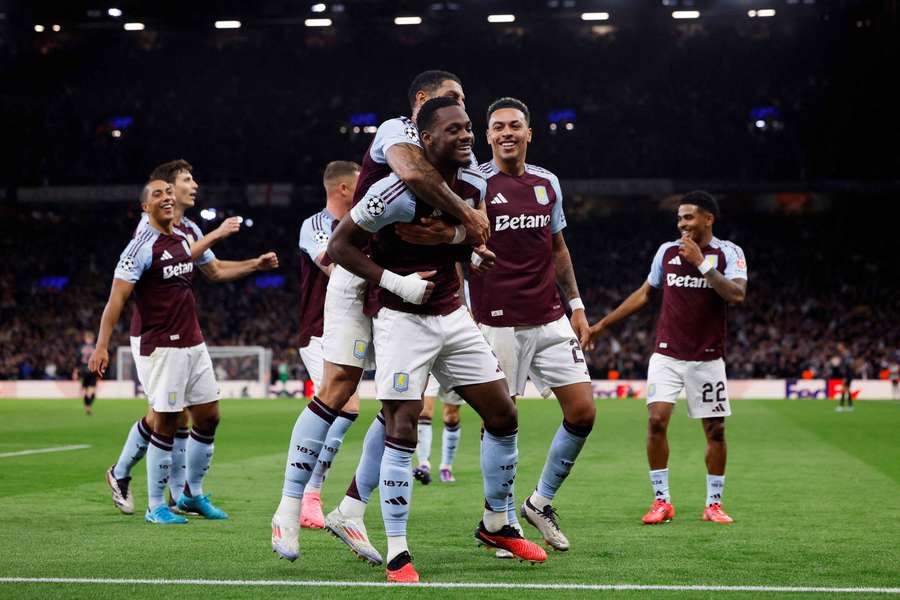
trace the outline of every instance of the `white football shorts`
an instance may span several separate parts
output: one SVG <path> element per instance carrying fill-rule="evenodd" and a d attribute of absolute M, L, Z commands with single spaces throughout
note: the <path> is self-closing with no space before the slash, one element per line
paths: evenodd
<path fill-rule="evenodd" d="M 497 357 L 506 376 L 511 395 L 520 396 L 524 393 L 529 374 L 543 396 L 548 397 L 547 388 L 555 388 L 578 383 L 590 383 L 590 377 L 579 342 L 567 318 L 563 316 L 557 320 L 543 325 L 510 327 L 496 327 L 483 324 L 478 325 Z"/>
<path fill-rule="evenodd" d="M 419 315 L 382 308 L 373 320 L 373 328 L 376 363 L 376 397 L 380 400 L 419 400 L 426 387 L 430 372 L 445 389 L 496 381 L 505 377 L 496 358 L 465 307 L 461 307 L 447 315 Z"/>
<path fill-rule="evenodd" d="M 312 336 L 307 346 L 298 349 L 299 354 L 306 370 L 315 387 L 315 392 L 317 395 L 321 387 L 324 369 L 323 358 L 323 337 Z"/>
<path fill-rule="evenodd" d="M 335 265 L 329 278 L 324 306 L 323 347 L 323 359 L 334 364 L 345 365 L 369 370 L 373 369 L 372 348 L 372 319 L 362 313 L 366 290 L 366 281 L 354 275 L 339 265 Z"/>
<path fill-rule="evenodd" d="M 219 400 L 220 395 L 214 372 L 213 365 L 206 344 L 203 343 L 192 347 L 182 348 L 156 348 L 146 360 L 146 377 L 144 385 L 152 409 L 157 412 L 180 412 L 186 408 Z"/>
<path fill-rule="evenodd" d="M 676 399 L 683 390 L 687 401 L 688 413 L 691 418 L 697 419 L 713 417 L 726 417 L 732 415 L 728 397 L 725 364 L 723 358 L 707 361 L 688 361 L 680 360 L 658 353 L 653 353 L 649 362 L 647 384 L 647 404 L 658 402 L 676 403 Z"/>
<path fill-rule="evenodd" d="M 445 404 L 459 406 L 465 403 L 464 399 L 452 389 L 446 389 L 442 387 L 436 378 L 433 376 L 429 378 L 429 382 L 424 393 L 424 397 L 436 397 L 441 402 Z"/>
<path fill-rule="evenodd" d="M 142 387 L 145 387 L 146 375 L 146 365 L 149 357 L 143 357 L 140 353 L 140 336 L 132 336 L 130 339 L 130 344 L 132 356 L 137 374 L 138 380 Z"/>

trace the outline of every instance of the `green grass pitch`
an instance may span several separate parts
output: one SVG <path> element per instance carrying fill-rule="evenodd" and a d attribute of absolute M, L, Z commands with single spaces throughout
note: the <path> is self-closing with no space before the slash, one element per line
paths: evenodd
<path fill-rule="evenodd" d="M 546 564 L 535 566 L 497 559 L 475 546 L 472 534 L 482 509 L 478 454 L 478 419 L 470 409 L 464 408 L 461 446 L 455 470 L 457 484 L 416 485 L 408 535 L 415 564 L 425 582 L 495 582 L 495 588 L 481 590 L 174 586 L 0 583 L 0 598 L 127 598 L 155 596 L 190 598 L 358 598 L 368 594 L 386 598 L 583 597 L 597 592 L 504 590 L 504 583 L 812 586 L 835 587 L 900 587 L 900 402 L 858 402 L 855 413 L 837 414 L 829 401 L 736 401 L 727 424 L 729 458 L 724 507 L 737 521 L 732 525 L 707 524 L 700 519 L 705 497 L 704 436 L 680 405 L 670 427 L 670 484 L 678 516 L 673 522 L 652 528 L 639 523 L 651 500 L 644 449 L 646 411 L 641 400 L 599 400 L 597 424 L 570 477 L 555 501 L 573 550 L 551 554 Z M 84 416 L 79 401 L 0 400 L 0 453 L 85 443 L 88 449 L 28 456 L 0 457 L 0 576 L 155 579 L 384 581 L 384 571 L 363 565 L 325 531 L 302 531 L 300 560 L 292 564 L 275 558 L 269 543 L 269 521 L 280 497 L 285 451 L 301 400 L 224 400 L 214 462 L 205 487 L 233 518 L 225 522 L 192 521 L 183 527 L 158 527 L 143 523 L 141 506 L 146 503 L 144 463 L 134 469 L 137 515 L 123 516 L 113 507 L 102 475 L 117 456 L 130 424 L 146 410 L 143 400 L 97 401 L 93 417 Z M 561 413 L 553 401 L 520 401 L 518 500 L 534 487 Z M 340 500 L 356 465 L 362 439 L 377 403 L 365 400 L 360 419 L 350 431 L 322 493 L 327 512 Z M 759 593 L 679 591 L 614 591 L 612 597 L 745 598 Z M 374 544 L 384 552 L 385 542 L 376 491 L 366 520 Z M 440 461 L 440 426 L 435 419 L 433 464 Z M 527 535 L 537 541 L 536 530 L 525 524 Z"/>

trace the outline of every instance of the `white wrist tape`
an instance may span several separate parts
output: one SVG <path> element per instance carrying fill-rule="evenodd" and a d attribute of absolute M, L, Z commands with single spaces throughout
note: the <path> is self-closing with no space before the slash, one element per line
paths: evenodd
<path fill-rule="evenodd" d="M 453 244 L 459 244 L 464 242 L 466 238 L 466 228 L 462 225 L 457 225 L 455 228 L 454 236 L 450 243 Z"/>
<path fill-rule="evenodd" d="M 569 304 L 572 311 L 579 310 L 585 310 L 584 304 L 580 297 L 569 299 Z"/>
<path fill-rule="evenodd" d="M 713 263 L 705 259 L 704 259 L 698 267 L 697 267 L 701 274 L 705 275 L 708 272 L 714 268 Z"/>
<path fill-rule="evenodd" d="M 483 260 L 481 256 L 479 256 L 476 252 L 472 252 L 471 258 L 471 262 L 472 266 L 477 268 L 478 267 L 482 264 Z"/>
<path fill-rule="evenodd" d="M 414 304 L 422 304 L 423 299 L 427 286 L 427 281 L 423 280 L 417 273 L 402 276 L 385 269 L 379 284 L 383 288 L 399 296 L 405 301 Z"/>

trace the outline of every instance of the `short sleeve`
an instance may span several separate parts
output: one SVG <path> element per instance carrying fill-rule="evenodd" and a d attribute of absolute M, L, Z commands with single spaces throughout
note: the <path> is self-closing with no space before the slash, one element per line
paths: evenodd
<path fill-rule="evenodd" d="M 650 272 L 647 279 L 648 283 L 655 288 L 661 288 L 663 276 L 663 258 L 666 250 L 673 245 L 670 243 L 665 243 L 660 246 L 655 255 L 652 262 Z"/>
<path fill-rule="evenodd" d="M 195 262 L 198 265 L 204 265 L 216 259 L 215 255 L 211 249 L 206 249 Z M 204 234 L 197 224 L 189 220 L 188 224 L 190 228 L 194 233 L 195 241 L 198 241 L 204 237 Z"/>
<path fill-rule="evenodd" d="M 313 226 L 313 222 L 316 217 L 312 217 L 304 221 L 301 227 L 299 239 L 299 248 L 308 255 L 315 262 L 321 254 L 325 252 L 330 238 L 330 231 L 326 231 L 323 227 L 318 229 Z"/>
<path fill-rule="evenodd" d="M 382 194 L 370 191 L 353 208 L 350 214 L 353 221 L 360 227 L 368 232 L 373 233 L 390 224 L 401 222 L 407 223 L 412 221 L 415 215 L 416 199 L 404 185 L 403 191 L 399 193 L 395 192 L 392 198 L 385 200 Z"/>
<path fill-rule="evenodd" d="M 152 249 L 156 236 L 139 235 L 132 240 L 121 254 L 114 272 L 114 278 L 123 280 L 132 284 L 136 283 L 144 272 L 150 268 L 152 261 Z"/>
<path fill-rule="evenodd" d="M 745 256 L 743 250 L 735 244 L 727 243 L 722 248 L 726 262 L 724 276 L 728 279 L 748 279 L 748 271 Z"/>
<path fill-rule="evenodd" d="M 379 164 L 387 164 L 386 152 L 393 145 L 403 143 L 421 147 L 417 127 L 411 120 L 404 118 L 395 118 L 384 122 L 379 126 L 369 152 L 371 159 Z"/>
<path fill-rule="evenodd" d="M 564 229 L 567 225 L 565 214 L 563 208 L 563 200 L 561 192 L 557 192 L 557 199 L 552 208 L 551 213 L 551 233 L 555 234 Z"/>

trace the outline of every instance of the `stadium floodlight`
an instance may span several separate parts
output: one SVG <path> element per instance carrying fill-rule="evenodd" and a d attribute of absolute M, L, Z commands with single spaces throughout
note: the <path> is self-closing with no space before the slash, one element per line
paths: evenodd
<path fill-rule="evenodd" d="M 499 14 L 495 15 L 489 15 L 486 20 L 491 23 L 510 23 L 515 21 L 515 15 L 511 14 Z"/>
<path fill-rule="evenodd" d="M 222 20 L 218 21 L 215 21 L 214 25 L 216 29 L 239 29 L 241 26 L 241 22 L 237 20 Z"/>
<path fill-rule="evenodd" d="M 55 25 L 52 25 L 52 30 L 55 32 L 60 32 L 61 30 L 61 26 L 57 24 L 53 24 Z"/>
<path fill-rule="evenodd" d="M 214 208 L 207 208 L 209 209 L 204 209 L 200 211 L 200 216 L 205 220 L 212 220 L 216 218 L 217 214 L 217 210 Z"/>
<path fill-rule="evenodd" d="M 122 16 L 123 13 L 121 9 L 113 7 L 108 9 L 107 14 L 111 17 L 117 18 Z"/>
<path fill-rule="evenodd" d="M 43 25 L 37 24 L 34 27 L 34 31 L 38 33 L 41 33 L 45 31 L 45 27 Z"/>
<path fill-rule="evenodd" d="M 144 23 L 138 22 L 130 22 L 123 25 L 125 31 L 144 31 L 145 27 Z"/>
<path fill-rule="evenodd" d="M 700 17 L 700 12 L 693 10 L 683 10 L 679 11 L 672 11 L 672 19 L 696 19 Z"/>
<path fill-rule="evenodd" d="M 312 18 L 310 19 L 306 19 L 303 23 L 308 27 L 328 27 L 332 25 L 332 20 L 327 18 Z"/>
<path fill-rule="evenodd" d="M 759 9 L 757 12 L 757 16 L 765 18 L 766 17 L 774 17 L 776 13 L 777 12 L 773 9 Z"/>
<path fill-rule="evenodd" d="M 326 4 L 322 3 L 318 3 L 311 6 L 311 11 L 315 13 L 320 13 L 325 12 L 326 8 L 327 8 Z"/>
<path fill-rule="evenodd" d="M 584 21 L 604 21 L 609 20 L 610 16 L 608 12 L 592 12 L 588 13 L 582 13 L 581 18 Z"/>
<path fill-rule="evenodd" d="M 394 24 L 399 26 L 406 25 L 418 25 L 422 23 L 422 18 L 417 16 L 406 16 L 402 17 L 396 17 L 394 20 Z"/>
<path fill-rule="evenodd" d="M 370 125 L 363 127 L 363 133 L 373 134 L 377 132 L 377 127 L 372 125 Z"/>

